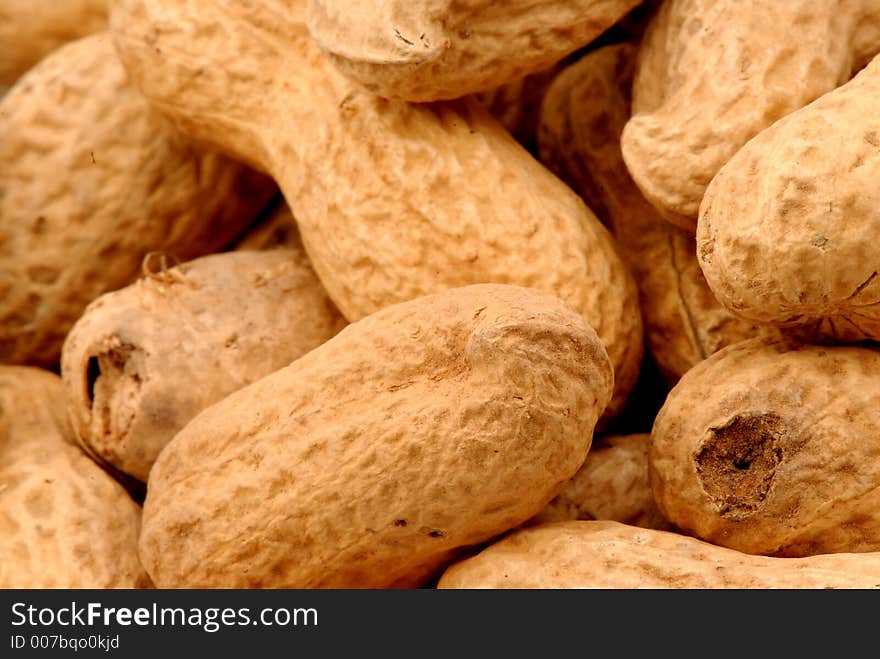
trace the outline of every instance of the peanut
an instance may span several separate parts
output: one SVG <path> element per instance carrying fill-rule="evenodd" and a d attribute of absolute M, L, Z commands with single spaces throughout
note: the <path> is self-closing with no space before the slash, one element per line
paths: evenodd
<path fill-rule="evenodd" d="M 108 19 L 108 0 L 0 0 L 0 41 L 3 45 L 3 55 L 0 59 L 0 88 L 14 84 L 21 76 L 44 57 L 67 42 L 107 29 Z"/>
<path fill-rule="evenodd" d="M 531 289 L 489 284 L 453 289 L 386 308 L 355 323 L 292 364 L 228 396 L 191 420 L 161 453 L 149 476 L 139 554 L 157 587 L 365 588 L 421 585 L 463 548 L 483 542 L 537 515 L 575 473 L 586 457 L 595 423 L 611 395 L 611 365 L 595 332 L 575 311 L 557 299 Z"/>
<path fill-rule="evenodd" d="M 267 252 L 242 251 L 206 256 L 178 266 L 155 270 L 128 287 L 104 295 L 92 302 L 68 334 L 63 347 L 61 366 L 72 423 L 78 440 L 94 457 L 143 482 L 161 449 L 197 413 L 232 392 L 288 364 L 335 335 L 346 323 L 327 297 L 302 250 L 278 249 Z"/>
<path fill-rule="evenodd" d="M 672 528 L 656 507 L 649 477 L 648 455 L 650 444 L 650 434 L 637 434 L 622 436 L 605 436 L 595 439 L 584 463 L 577 473 L 541 513 L 529 520 L 529 525 L 572 520 L 610 520 L 645 528 L 664 529 Z"/>
<path fill-rule="evenodd" d="M 880 588 L 880 554 L 835 554 L 796 559 L 754 556 L 719 547 L 675 533 L 639 528 L 608 521 L 572 521 L 543 525 L 519 531 L 490 546 L 479 554 L 456 564 L 446 570 L 439 582 L 440 589 L 508 588 L 555 589 L 563 588 L 616 589 L 855 589 Z"/>
<path fill-rule="evenodd" d="M 595 50 L 567 68 L 555 78 L 545 93 L 540 113 L 538 136 L 540 158 L 548 167 L 571 185 L 611 230 L 617 240 L 621 255 L 634 274 L 639 290 L 646 338 L 652 357 L 672 385 L 692 367 L 724 346 L 755 336 L 779 334 L 774 329 L 745 321 L 727 310 L 715 297 L 705 280 L 697 260 L 695 240 L 691 234 L 664 221 L 643 196 L 629 175 L 621 153 L 620 136 L 630 115 L 630 93 L 637 49 L 631 44 L 618 44 Z"/>

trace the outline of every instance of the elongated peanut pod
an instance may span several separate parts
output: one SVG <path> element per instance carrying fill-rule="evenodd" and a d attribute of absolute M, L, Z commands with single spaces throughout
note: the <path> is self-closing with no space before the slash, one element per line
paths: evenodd
<path fill-rule="evenodd" d="M 611 367 L 601 342 L 583 318 L 559 300 L 531 289 L 489 284 L 459 288 L 388 307 L 353 324 L 294 363 L 221 400 L 187 424 L 160 455 L 150 475 L 140 544 L 141 558 L 159 587 L 381 587 L 421 585 L 464 547 L 486 541 L 537 514 L 577 470 L 588 452 L 594 426 L 611 395 Z"/>
<path fill-rule="evenodd" d="M 530 156 L 475 100 L 419 105 L 385 100 L 370 94 L 338 73 L 309 37 L 293 5 L 269 1 L 250 8 L 234 2 L 129 0 L 116 3 L 111 22 L 126 66 L 151 101 L 181 127 L 273 175 L 295 214 L 305 248 L 332 299 L 351 322 L 386 306 L 453 287 L 489 282 L 533 287 L 561 298 L 579 311 L 598 332 L 615 366 L 615 395 L 607 414 L 620 410 L 638 374 L 642 351 L 641 324 L 635 284 L 618 256 L 612 238 L 578 196 Z M 230 62 L 227 47 L 217 49 L 213 34 L 243 55 Z"/>
<path fill-rule="evenodd" d="M 476 556 L 454 565 L 445 572 L 438 583 L 441 589 L 510 588 L 551 589 L 567 588 L 640 589 L 817 589 L 824 588 L 855 589 L 880 588 L 880 554 L 836 554 L 797 559 L 751 556 L 667 531 L 643 529 L 614 522 L 574 521 L 543 525 L 518 532 L 489 547 Z"/>

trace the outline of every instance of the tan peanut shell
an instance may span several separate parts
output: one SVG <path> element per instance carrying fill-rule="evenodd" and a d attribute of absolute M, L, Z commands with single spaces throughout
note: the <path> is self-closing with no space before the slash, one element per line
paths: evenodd
<path fill-rule="evenodd" d="M 106 30 L 108 22 L 108 0 L 0 0 L 0 42 L 2 49 L 0 56 L 0 88 L 14 84 L 16 80 L 44 57 L 64 44 L 96 32 Z"/>
<path fill-rule="evenodd" d="M 639 0 L 507 0 L 502 3 L 480 0 L 310 0 L 308 4 L 308 25 L 310 33 L 336 66 L 367 89 L 383 97 L 422 102 L 456 98 L 502 85 L 545 68 L 593 40 L 639 4 Z"/>
<path fill-rule="evenodd" d="M 135 0 L 118 5 L 111 16 L 117 43 L 128 68 L 153 103 L 191 133 L 273 174 L 295 213 L 303 243 L 322 282 L 341 311 L 351 322 L 389 305 L 453 287 L 490 282 L 534 287 L 559 297 L 577 309 L 598 332 L 615 367 L 615 394 L 607 415 L 620 410 L 637 376 L 643 348 L 636 285 L 617 254 L 612 238 L 579 197 L 535 160 L 473 99 L 426 106 L 390 101 L 371 95 L 338 73 L 313 43 L 293 8 L 268 1 L 246 12 L 244 6 L 198 0 L 183 5 L 169 0 Z M 219 50 L 209 36 L 226 35 L 231 45 Z M 230 64 L 227 49 L 242 53 Z"/>
<path fill-rule="evenodd" d="M 193 419 L 161 453 L 150 475 L 140 545 L 141 559 L 159 587 L 364 588 L 418 586 L 465 546 L 481 543 L 521 523 L 539 512 L 581 465 L 587 453 L 595 423 L 611 395 L 611 365 L 594 331 L 575 311 L 557 299 L 529 288 L 487 284 L 454 289 L 389 307 L 348 326 L 335 337 L 288 366 L 225 398 Z"/>
<path fill-rule="evenodd" d="M 609 521 L 571 521 L 543 525 L 519 531 L 490 546 L 474 557 L 462 561 L 447 569 L 437 585 L 442 589 L 495 589 L 508 588 L 531 589 L 805 589 L 880 589 L 880 554 L 837 554 L 798 558 L 774 558 L 744 554 L 672 532 L 640 528 Z"/>
<path fill-rule="evenodd" d="M 173 130 L 169 123 L 150 109 L 146 101 L 129 82 L 106 32 L 64 45 L 29 72 L 0 103 L 0 362 L 55 365 L 66 333 L 92 299 L 135 280 L 146 253 L 163 250 L 182 261 L 215 251 L 231 243 L 268 201 L 275 188 L 271 181 L 220 155 L 201 150 Z"/>
<path fill-rule="evenodd" d="M 541 513 L 529 520 L 529 525 L 574 520 L 610 520 L 646 528 L 663 529 L 671 528 L 669 524 L 659 511 L 655 503 L 649 477 L 648 457 L 650 442 L 650 434 L 596 437 L 584 463 L 575 475 Z"/>
<path fill-rule="evenodd" d="M 72 444 L 65 412 L 64 393 L 59 376 L 33 367 L 0 365 L 0 588 L 137 588 L 151 585 L 137 557 L 137 543 L 141 510 L 120 485 Z"/>
<path fill-rule="evenodd" d="M 880 117 L 876 110 L 880 92 L 880 56 L 850 82 L 768 128 L 743 147 L 712 181 L 701 209 L 697 238 L 700 265 L 718 299 L 734 312 L 753 321 L 793 328 L 812 337 L 842 341 L 880 339 L 880 255 L 875 245 L 880 231 Z"/>
<path fill-rule="evenodd" d="M 282 249 L 294 249 L 307 260 L 294 216 L 288 205 L 282 199 L 275 209 L 268 213 L 266 217 L 254 224 L 240 239 L 235 246 L 236 251 Z"/>
<path fill-rule="evenodd" d="M 103 295 L 91 303 L 69 333 L 63 347 L 61 366 L 72 423 L 78 441 L 98 459 L 143 482 L 160 451 L 188 421 L 205 408 L 233 392 L 285 366 L 335 335 L 346 323 L 324 292 L 302 248 L 231 252 L 199 258 L 176 267 L 151 272 L 128 287 Z"/>
<path fill-rule="evenodd" d="M 776 334 L 775 329 L 758 326 L 734 315 L 718 302 L 705 280 L 697 260 L 695 240 L 690 233 L 662 221 L 655 209 L 646 201 L 629 175 L 621 153 L 620 135 L 630 115 L 630 95 L 637 48 L 629 43 L 602 47 L 586 55 L 560 73 L 546 91 L 541 107 L 538 131 L 538 147 L 541 160 L 573 188 L 609 227 L 617 240 L 621 255 L 634 274 L 639 290 L 646 339 L 652 356 L 668 380 L 673 383 L 693 366 L 726 345 L 762 334 Z"/>
<path fill-rule="evenodd" d="M 880 384 L 880 352 L 871 348 L 807 346 L 790 341 L 767 342 L 752 340 L 726 348 L 691 370 L 671 392 L 657 417 L 652 431 L 651 478 L 657 503 L 664 515 L 680 529 L 709 541 L 748 553 L 783 556 L 801 556 L 840 552 L 871 552 L 880 550 Z"/>
<path fill-rule="evenodd" d="M 874 0 L 787 0 L 775 3 L 764 0 L 666 0 L 652 20 L 641 43 L 638 68 L 633 89 L 633 116 L 623 134 L 623 153 L 632 176 L 646 197 L 668 220 L 693 233 L 699 208 L 707 186 L 716 173 L 748 140 L 780 118 L 804 106 L 847 81 L 880 47 L 880 2 Z"/>

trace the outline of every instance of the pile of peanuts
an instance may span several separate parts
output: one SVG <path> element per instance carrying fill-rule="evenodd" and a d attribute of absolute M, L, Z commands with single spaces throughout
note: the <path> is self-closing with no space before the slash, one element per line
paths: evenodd
<path fill-rule="evenodd" d="M 880 588 L 880 249 L 880 0 L 250 0 L 0 0 L 0 588 Z"/>

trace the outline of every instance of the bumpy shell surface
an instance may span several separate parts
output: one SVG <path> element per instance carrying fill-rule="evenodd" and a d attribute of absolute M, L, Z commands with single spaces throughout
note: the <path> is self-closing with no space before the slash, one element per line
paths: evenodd
<path fill-rule="evenodd" d="M 309 0 L 308 25 L 311 34 L 336 65 L 346 74 L 380 96 L 418 102 L 452 99 L 507 83 L 547 67 L 597 37 L 639 4 L 639 0 L 510 0 L 500 3 L 488 0 Z"/>
<path fill-rule="evenodd" d="M 0 42 L 2 49 L 0 60 L 0 87 L 13 84 L 16 80 L 45 56 L 66 43 L 107 28 L 108 18 L 108 0 L 0 0 Z"/>
<path fill-rule="evenodd" d="M 880 554 L 835 554 L 796 559 L 755 556 L 716 546 L 672 532 L 640 528 L 609 521 L 572 521 L 538 526 L 517 532 L 494 544 L 475 556 L 455 564 L 444 573 L 438 584 L 442 589 L 506 588 L 555 589 L 559 588 L 650 589 L 809 589 L 828 588 L 853 589 L 880 588 Z"/>
<path fill-rule="evenodd" d="M 777 334 L 775 330 L 740 319 L 718 302 L 705 280 L 697 260 L 695 240 L 691 234 L 665 222 L 645 199 L 629 175 L 621 153 L 620 136 L 630 114 L 630 93 L 637 50 L 634 45 L 622 44 L 602 48 L 586 55 L 557 76 L 544 95 L 538 131 L 539 152 L 542 161 L 574 189 L 610 228 L 618 242 L 620 253 L 634 274 L 638 285 L 646 338 L 652 355 L 669 382 L 674 382 L 695 364 L 727 345 L 762 334 Z"/>
<path fill-rule="evenodd" d="M 91 303 L 71 330 L 64 344 L 61 365 L 73 427 L 78 440 L 89 452 L 123 472 L 145 482 L 158 453 L 193 416 L 219 399 L 285 366 L 335 335 L 346 323 L 327 296 L 302 250 L 243 251 L 212 255 L 148 275 L 128 287 L 104 295 Z"/>
<path fill-rule="evenodd" d="M 304 253 L 302 243 L 294 216 L 288 205 L 282 199 L 280 204 L 272 211 L 250 228 L 242 237 L 235 246 L 236 251 L 282 249 L 291 249 L 300 252 L 303 258 L 308 258 Z"/>
<path fill-rule="evenodd" d="M 769 342 L 754 340 L 726 348 L 690 371 L 671 392 L 652 429 L 651 480 L 659 508 L 677 527 L 713 543 L 756 554 L 798 556 L 839 552 L 868 552 L 880 550 L 880 390 L 880 352 L 868 348 L 807 346 L 785 341 Z"/>
<path fill-rule="evenodd" d="M 121 486 L 70 442 L 71 436 L 66 420 L 63 390 L 59 376 L 32 367 L 0 366 L 0 588 L 133 588 L 150 586 L 150 581 L 137 559 L 137 542 L 141 511 Z"/>
<path fill-rule="evenodd" d="M 730 310 L 755 321 L 796 328 L 810 336 L 847 341 L 880 338 L 880 253 L 875 247 L 880 231 L 880 119 L 876 108 L 880 97 L 880 58 L 876 59 L 849 83 L 778 122 L 750 141 L 714 178 L 702 206 L 697 237 L 699 262 L 715 294 Z"/>
<path fill-rule="evenodd" d="M 633 116 L 623 135 L 623 153 L 632 176 L 645 195 L 667 219 L 693 233 L 702 197 L 713 176 L 748 140 L 781 117 L 800 108 L 847 81 L 869 53 L 880 51 L 880 3 L 876 0 L 787 0 L 779 3 L 762 0 L 666 0 L 650 24 L 641 45 L 633 99 Z"/>
<path fill-rule="evenodd" d="M 460 102 L 420 105 L 382 100 L 350 82 L 326 60 L 290 7 L 269 1 L 246 11 L 242 3 L 197 1 L 184 4 L 163 0 L 133 0 L 121 4 L 111 19 L 127 67 L 153 102 L 186 130 L 272 173 L 295 213 L 305 248 L 330 297 L 351 322 L 386 306 L 453 287 L 490 282 L 534 287 L 559 297 L 577 309 L 598 332 L 615 367 L 615 394 L 607 415 L 620 410 L 637 377 L 642 353 L 641 323 L 636 285 L 617 253 L 613 240 L 578 196 L 536 161 L 472 98 Z M 217 49 L 212 34 L 229 45 Z M 239 55 L 229 63 L 229 48 Z"/>
<path fill-rule="evenodd" d="M 655 503 L 649 477 L 648 456 L 650 444 L 650 434 L 620 436 L 606 436 L 595 439 L 584 463 L 577 473 L 541 513 L 530 520 L 529 525 L 572 520 L 610 520 L 646 528 L 663 529 L 671 528 L 669 524 L 659 511 Z"/>
<path fill-rule="evenodd" d="M 63 46 L 30 71 L 0 103 L 0 362 L 55 365 L 66 333 L 92 299 L 134 281 L 148 252 L 165 251 L 182 261 L 219 250 L 230 243 L 258 213 L 275 189 L 270 180 L 223 156 L 198 149 L 153 111 L 128 80 L 107 34 L 103 32 Z"/>
<path fill-rule="evenodd" d="M 476 284 L 392 306 L 353 324 L 293 364 L 225 398 L 193 419 L 162 452 L 150 475 L 140 547 L 142 560 L 157 585 L 165 587 L 381 587 L 418 585 L 463 547 L 486 541 L 537 514 L 577 470 L 587 454 L 595 422 L 611 394 L 611 367 L 602 345 L 586 321 L 559 300 L 527 288 Z"/>

